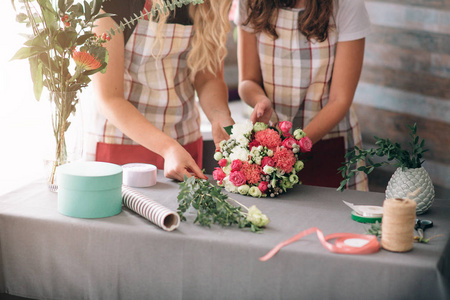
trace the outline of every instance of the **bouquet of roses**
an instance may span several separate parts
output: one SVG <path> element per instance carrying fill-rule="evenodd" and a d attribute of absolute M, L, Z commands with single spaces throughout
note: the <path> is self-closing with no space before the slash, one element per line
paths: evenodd
<path fill-rule="evenodd" d="M 287 121 L 281 122 L 272 127 L 260 122 L 254 124 L 248 121 L 241 124 L 236 124 L 232 126 L 229 140 L 225 140 L 220 143 L 220 150 L 215 153 L 214 158 L 218 163 L 220 167 L 216 167 L 213 173 L 213 178 L 229 192 L 256 197 L 275 197 L 291 188 L 296 184 L 300 184 L 297 174 L 305 166 L 301 158 L 302 154 L 311 150 L 312 142 L 305 134 L 302 129 L 295 129 L 291 135 L 292 122 Z"/>

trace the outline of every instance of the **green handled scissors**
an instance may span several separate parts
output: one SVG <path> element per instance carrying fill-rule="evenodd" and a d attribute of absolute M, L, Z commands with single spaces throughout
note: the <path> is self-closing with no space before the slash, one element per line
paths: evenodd
<path fill-rule="evenodd" d="M 425 229 L 433 227 L 433 222 L 429 220 L 426 220 L 416 219 L 415 225 L 414 229 L 417 230 L 420 239 L 423 239 L 424 237 L 424 233 Z"/>

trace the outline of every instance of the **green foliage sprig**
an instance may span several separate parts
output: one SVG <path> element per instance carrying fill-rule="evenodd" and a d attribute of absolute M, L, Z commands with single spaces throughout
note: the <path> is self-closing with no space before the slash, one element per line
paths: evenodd
<path fill-rule="evenodd" d="M 179 8 L 184 5 L 193 4 L 193 5 L 202 4 L 205 0 L 163 0 L 161 6 L 158 2 L 153 6 L 149 12 L 145 7 L 139 14 L 134 13 L 129 19 L 124 18 L 119 24 L 107 31 L 110 36 L 114 36 L 117 33 L 123 32 L 126 27 L 130 27 L 129 28 L 137 22 L 145 18 L 145 17 L 152 18 L 156 16 L 158 12 L 167 13 L 168 10 L 174 10 L 178 7 Z"/>
<path fill-rule="evenodd" d="M 224 226 L 229 226 L 236 225 L 240 228 L 250 227 L 252 232 L 261 232 L 263 228 L 270 220 L 264 215 L 254 206 L 247 208 L 235 200 L 230 198 L 222 192 L 221 188 L 213 185 L 209 181 L 200 179 L 193 177 L 188 178 L 185 176 L 184 181 L 180 183 L 180 191 L 178 197 L 177 196 L 179 205 L 177 211 L 180 216 L 182 221 L 186 220 L 184 213 L 192 206 L 198 213 L 193 223 L 198 223 L 202 226 L 211 226 L 211 224 L 216 224 Z M 235 206 L 226 200 L 231 200 L 240 205 Z M 242 211 L 242 208 L 247 209 L 247 212 Z"/>
<path fill-rule="evenodd" d="M 403 149 L 399 143 L 395 143 L 387 139 L 383 139 L 375 136 L 376 141 L 375 143 L 378 147 L 365 150 L 356 146 L 345 155 L 346 161 L 343 166 L 338 169 L 341 173 L 343 178 L 337 191 L 343 191 L 348 181 L 358 172 L 363 172 L 369 175 L 375 168 L 387 165 L 393 165 L 397 167 L 408 168 L 421 168 L 423 161 L 423 154 L 429 150 L 424 148 L 425 144 L 425 140 L 420 140 L 420 138 L 417 134 L 417 124 L 412 125 L 414 126 L 408 125 L 410 131 L 409 135 L 412 140 L 409 144 L 412 148 L 409 150 Z M 383 161 L 375 163 L 371 158 L 376 157 L 386 157 L 387 159 Z M 366 160 L 366 165 L 352 169 L 353 165 L 356 165 L 359 161 L 363 161 Z"/>
<path fill-rule="evenodd" d="M 371 224 L 370 228 L 366 230 L 366 234 L 371 235 L 373 235 L 379 238 L 381 238 L 381 234 L 382 230 L 381 223 L 380 224 L 377 220 L 374 224 Z"/>

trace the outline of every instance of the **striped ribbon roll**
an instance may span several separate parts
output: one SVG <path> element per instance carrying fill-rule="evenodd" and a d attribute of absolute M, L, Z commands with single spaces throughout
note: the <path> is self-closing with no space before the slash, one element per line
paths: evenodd
<path fill-rule="evenodd" d="M 322 245 L 330 251 L 335 253 L 346 254 L 368 254 L 376 252 L 380 250 L 380 244 L 375 236 L 371 235 L 356 234 L 350 233 L 335 233 L 324 236 L 322 231 L 315 227 L 313 227 L 303 231 L 296 235 L 282 242 L 277 245 L 265 255 L 259 258 L 260 261 L 267 261 L 279 251 L 283 247 L 289 245 L 289 244 L 298 240 L 303 237 L 312 233 L 316 233 Z M 362 242 L 362 245 L 355 246 L 350 244 L 354 241 Z M 333 239 L 336 239 L 335 245 L 327 241 Z"/>
<path fill-rule="evenodd" d="M 167 231 L 173 231 L 178 227 L 180 223 L 180 219 L 179 215 L 175 212 L 156 202 L 150 199 L 144 195 L 126 186 L 122 186 L 122 200 L 124 205 L 133 211 L 137 213 L 150 221 L 156 225 Z"/>

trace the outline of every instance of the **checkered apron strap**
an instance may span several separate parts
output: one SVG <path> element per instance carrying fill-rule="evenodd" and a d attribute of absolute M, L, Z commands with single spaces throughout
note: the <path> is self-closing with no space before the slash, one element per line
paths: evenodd
<path fill-rule="evenodd" d="M 322 42 L 314 41 L 310 42 L 298 29 L 298 10 L 280 9 L 276 23 L 276 28 L 279 38 L 275 40 L 265 33 L 257 33 L 258 47 L 264 87 L 267 94 L 273 103 L 274 111 L 271 122 L 290 120 L 295 127 L 305 128 L 328 102 L 329 92 L 337 40 L 337 31 L 330 30 L 328 39 Z M 338 137 L 344 137 L 346 149 L 357 145 L 361 146 L 361 138 L 355 113 L 352 108 L 347 116 L 322 139 L 328 139 Z M 365 174 L 359 174 L 349 186 L 363 190 L 367 189 L 367 180 Z"/>

